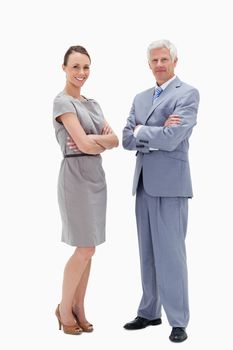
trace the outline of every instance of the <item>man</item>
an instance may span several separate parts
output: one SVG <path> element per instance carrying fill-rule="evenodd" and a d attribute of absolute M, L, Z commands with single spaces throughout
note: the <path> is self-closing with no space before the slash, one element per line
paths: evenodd
<path fill-rule="evenodd" d="M 148 56 L 149 66 L 156 80 L 156 86 L 138 94 L 134 99 L 128 120 L 123 132 L 123 147 L 128 150 L 137 150 L 137 157 L 133 185 L 133 194 L 136 194 L 136 215 L 140 258 L 142 287 L 143 293 L 139 306 L 136 319 L 125 324 L 124 328 L 130 330 L 140 329 L 148 326 L 161 324 L 161 307 L 162 305 L 172 329 L 169 339 L 174 342 L 181 342 L 187 339 L 186 329 L 189 318 L 187 269 L 186 258 L 185 241 L 188 213 L 188 198 L 193 197 L 188 158 L 189 138 L 195 125 L 199 101 L 199 93 L 196 89 L 179 80 L 174 72 L 177 62 L 177 52 L 175 46 L 167 40 L 160 40 L 151 43 L 148 48 Z"/>

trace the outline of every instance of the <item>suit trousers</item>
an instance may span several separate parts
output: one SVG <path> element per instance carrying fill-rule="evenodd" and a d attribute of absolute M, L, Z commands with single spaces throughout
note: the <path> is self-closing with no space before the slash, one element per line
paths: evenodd
<path fill-rule="evenodd" d="M 188 209 L 188 198 L 184 197 L 153 197 L 147 194 L 143 187 L 142 175 L 139 181 L 136 197 L 136 215 L 140 258 L 142 289 L 143 293 L 137 315 L 151 320 L 161 317 L 161 307 L 163 307 L 169 323 L 172 327 L 186 327 L 189 320 L 188 286 L 185 239 L 187 227 Z"/>

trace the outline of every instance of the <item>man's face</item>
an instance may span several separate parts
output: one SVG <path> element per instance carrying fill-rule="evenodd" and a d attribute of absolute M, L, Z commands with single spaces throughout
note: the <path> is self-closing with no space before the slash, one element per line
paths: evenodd
<path fill-rule="evenodd" d="M 160 85 L 161 85 L 170 79 L 174 76 L 174 70 L 176 66 L 177 62 L 177 57 L 174 62 L 172 60 L 170 55 L 170 51 L 166 48 L 155 48 L 150 51 L 150 58 L 149 65 L 156 79 L 156 82 Z"/>

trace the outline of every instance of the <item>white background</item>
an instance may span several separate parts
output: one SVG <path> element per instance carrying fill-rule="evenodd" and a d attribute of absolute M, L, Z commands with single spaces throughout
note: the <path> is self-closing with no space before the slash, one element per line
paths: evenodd
<path fill-rule="evenodd" d="M 0 17 L 1 51 L 0 79 L 1 83 L 1 269 L 0 329 L 1 342 L 5 341 L 4 349 L 43 349 L 47 348 L 62 349 L 140 349 L 144 348 L 169 349 L 176 346 L 167 340 L 171 329 L 163 313 L 163 325 L 136 332 L 127 332 L 122 327 L 124 323 L 134 318 L 141 295 L 139 264 L 134 212 L 134 199 L 131 195 L 132 182 L 135 159 L 134 152 L 127 152 L 120 147 L 103 155 L 103 159 L 108 185 L 107 242 L 98 247 L 94 259 L 86 301 L 88 319 L 95 324 L 94 333 L 73 337 L 59 332 L 54 314 L 55 306 L 59 303 L 64 264 L 74 249 L 60 242 L 61 225 L 56 196 L 57 179 L 61 158 L 60 151 L 55 139 L 52 123 L 52 104 L 54 96 L 64 88 L 65 78 L 61 67 L 63 56 L 69 46 L 79 44 L 86 47 L 92 58 L 92 72 L 82 94 L 95 98 L 100 104 L 108 121 L 120 138 L 135 94 L 152 86 L 155 81 L 147 65 L 146 50 L 151 41 L 163 38 L 169 39 L 177 46 L 179 60 L 176 72 L 180 79 L 198 88 L 201 96 L 198 122 L 190 141 L 190 158 L 195 198 L 190 202 L 190 211 L 187 243 L 191 317 L 188 329 L 189 340 L 179 346 L 185 349 L 220 347 L 228 348 L 231 343 L 232 321 L 232 206 L 232 122 L 232 19 L 229 1 L 204 1 L 168 0 L 164 2 L 154 0 L 132 1 L 90 1 L 43 1 L 1 1 Z"/>

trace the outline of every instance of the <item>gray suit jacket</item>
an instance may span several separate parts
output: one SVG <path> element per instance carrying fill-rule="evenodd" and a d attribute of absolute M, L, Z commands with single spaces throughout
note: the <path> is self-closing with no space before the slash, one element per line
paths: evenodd
<path fill-rule="evenodd" d="M 161 94 L 152 106 L 154 88 L 149 89 L 138 94 L 134 99 L 133 103 L 127 123 L 123 131 L 123 147 L 128 150 L 136 150 L 137 159 L 133 185 L 133 194 L 136 193 L 139 177 L 142 170 L 144 188 L 147 193 L 152 196 L 171 197 L 191 197 L 193 196 L 188 156 L 189 142 L 189 138 L 196 123 L 199 100 L 199 94 L 197 89 L 181 81 L 176 77 Z M 181 118 L 181 124 L 167 127 L 163 126 L 167 117 L 172 114 L 178 114 Z M 135 138 L 133 133 L 135 126 L 139 124 L 143 125 Z M 151 151 L 151 147 L 158 150 Z"/>

